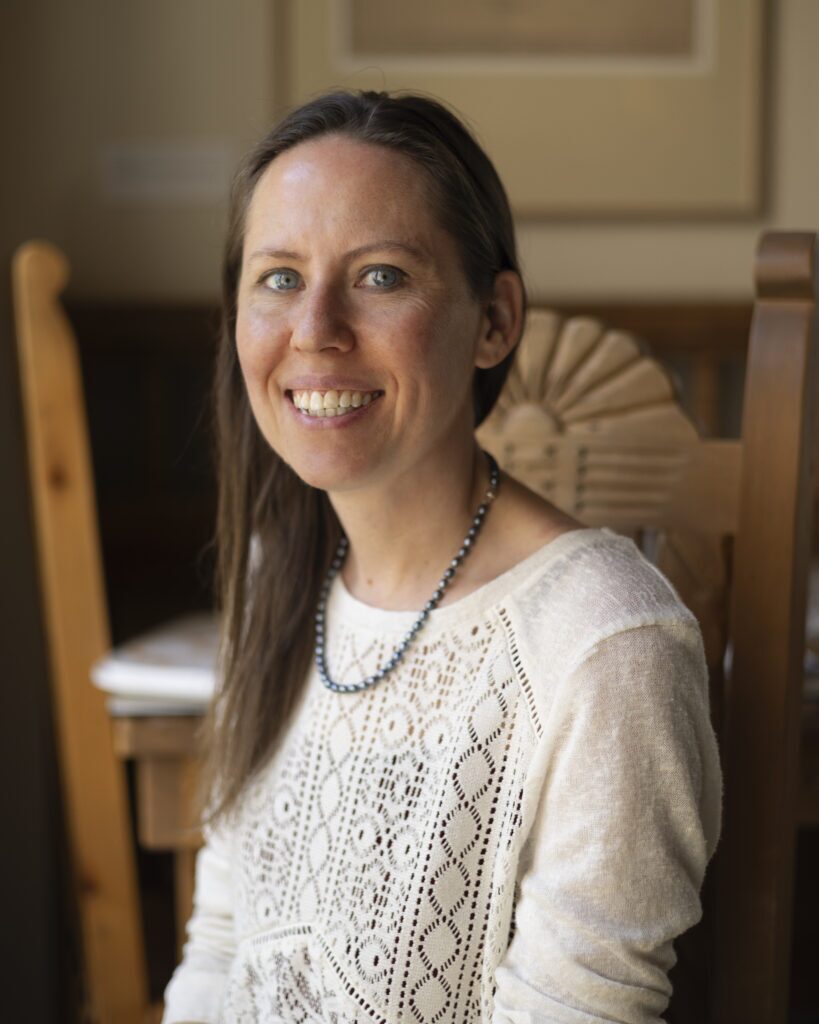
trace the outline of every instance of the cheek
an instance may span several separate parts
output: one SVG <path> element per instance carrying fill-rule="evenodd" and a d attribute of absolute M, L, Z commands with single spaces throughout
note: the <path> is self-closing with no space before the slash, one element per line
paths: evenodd
<path fill-rule="evenodd" d="M 386 336 L 392 333 L 401 342 L 394 351 L 417 368 L 428 367 L 432 370 L 449 374 L 470 363 L 472 342 L 469 329 L 470 318 L 456 301 L 427 302 L 422 298 L 415 297 L 408 302 L 402 311 L 400 321 L 387 324 Z"/>
<path fill-rule="evenodd" d="M 448 404 L 457 404 L 471 388 L 474 365 L 473 319 L 466 310 L 453 303 L 439 308 L 434 316 L 427 320 L 418 334 L 417 358 L 427 371 L 425 375 L 429 389 L 435 395 L 444 394 Z"/>
<path fill-rule="evenodd" d="M 249 391 L 264 387 L 276 360 L 277 347 L 275 336 L 268 318 L 253 310 L 243 310 L 240 305 L 237 317 L 236 334 L 237 354 L 242 372 Z"/>

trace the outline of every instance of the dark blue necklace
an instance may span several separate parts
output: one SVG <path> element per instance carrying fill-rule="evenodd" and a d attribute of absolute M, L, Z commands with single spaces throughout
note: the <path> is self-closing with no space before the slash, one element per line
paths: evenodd
<path fill-rule="evenodd" d="M 342 535 L 336 552 L 321 588 L 315 619 L 316 642 L 315 651 L 316 666 L 321 680 L 328 689 L 340 693 L 356 692 L 372 687 L 381 681 L 401 662 L 409 645 L 424 626 L 432 611 L 437 607 L 456 572 L 473 547 L 490 505 L 498 493 L 500 478 L 500 473 L 497 463 L 490 453 L 484 452 L 489 464 L 490 478 L 489 487 L 482 502 L 478 508 L 462 545 L 449 564 L 432 595 L 424 606 L 415 622 L 395 648 L 385 665 L 358 683 L 350 684 L 341 684 L 332 680 L 327 669 L 325 653 L 325 620 L 327 599 L 333 580 L 342 567 L 348 548 L 348 538 Z"/>

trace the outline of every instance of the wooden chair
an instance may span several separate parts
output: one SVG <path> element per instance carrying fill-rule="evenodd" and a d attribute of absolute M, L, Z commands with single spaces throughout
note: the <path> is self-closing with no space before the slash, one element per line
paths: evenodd
<path fill-rule="evenodd" d="M 756 265 L 756 299 L 749 343 L 741 440 L 703 440 L 679 406 L 670 377 L 635 338 L 583 317 L 567 319 L 546 310 L 533 311 L 516 365 L 494 412 L 479 431 L 479 439 L 508 471 L 590 526 L 606 525 L 632 535 L 672 581 L 701 622 L 710 672 L 713 713 L 719 737 L 725 778 L 724 832 L 707 881 L 715 888 L 703 922 L 714 929 L 708 1011 L 714 1024 L 772 1024 L 786 1020 L 802 698 L 802 674 L 812 491 L 810 475 L 819 366 L 817 235 L 804 233 L 770 233 L 761 238 Z"/>
<path fill-rule="evenodd" d="M 33 509 L 46 634 L 49 646 L 55 726 L 82 945 L 85 992 L 85 1019 L 103 1024 L 138 1024 L 158 1018 L 162 1006 L 150 1005 L 133 836 L 124 764 L 115 747 L 105 694 L 90 684 L 91 669 L 109 654 L 111 646 L 80 368 L 73 333 L 58 300 L 68 278 L 68 262 L 60 251 L 45 242 L 30 242 L 18 249 L 13 262 L 14 302 Z M 178 857 L 179 920 L 189 917 L 194 837 Z M 115 672 L 123 667 L 113 658 Z"/>

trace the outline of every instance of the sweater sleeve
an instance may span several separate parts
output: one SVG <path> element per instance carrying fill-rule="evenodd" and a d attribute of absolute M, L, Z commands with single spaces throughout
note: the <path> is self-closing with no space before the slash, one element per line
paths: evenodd
<path fill-rule="evenodd" d="M 223 992 L 236 947 L 232 906 L 229 845 L 226 836 L 218 831 L 206 832 L 206 844 L 197 852 L 193 913 L 187 927 L 187 941 L 184 946 L 182 961 L 176 969 L 165 991 L 165 1008 L 161 1024 L 215 1024 L 219 1019 Z"/>
<path fill-rule="evenodd" d="M 699 628 L 688 621 L 624 629 L 596 643 L 568 676 L 558 702 L 554 753 L 545 768 L 533 824 L 518 868 L 519 896 L 515 909 L 515 932 L 498 968 L 492 1024 L 590 1024 L 597 1021 L 657 1024 L 672 992 L 667 973 L 676 961 L 672 941 L 701 918 L 700 891 L 707 863 L 714 852 L 720 829 L 721 777 L 716 742 L 709 718 L 706 669 Z"/>

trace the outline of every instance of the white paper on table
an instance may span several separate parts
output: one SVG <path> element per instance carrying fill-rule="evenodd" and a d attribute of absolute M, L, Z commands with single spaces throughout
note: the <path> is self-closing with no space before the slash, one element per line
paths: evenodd
<path fill-rule="evenodd" d="M 212 613 L 199 613 L 177 619 L 138 637 L 114 649 L 92 666 L 91 679 L 96 686 L 112 696 L 108 706 L 112 714 L 184 714 L 182 708 L 200 712 L 209 704 L 215 690 L 219 624 L 218 617 Z"/>

